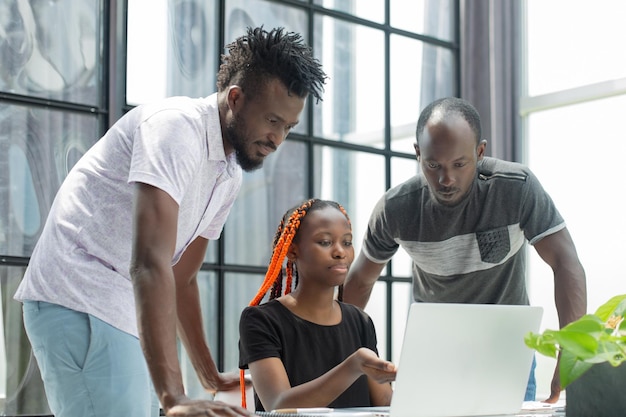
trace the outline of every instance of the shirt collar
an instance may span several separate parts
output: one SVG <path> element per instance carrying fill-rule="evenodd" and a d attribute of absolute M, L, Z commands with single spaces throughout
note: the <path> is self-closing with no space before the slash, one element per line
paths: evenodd
<path fill-rule="evenodd" d="M 224 149 L 224 141 L 220 121 L 218 106 L 217 93 L 214 93 L 206 98 L 208 110 L 207 115 L 207 134 L 206 138 L 208 150 L 208 160 L 219 163 L 221 161 L 226 167 L 227 172 L 233 177 L 241 168 L 238 163 L 235 152 L 233 152 L 227 156 Z"/>

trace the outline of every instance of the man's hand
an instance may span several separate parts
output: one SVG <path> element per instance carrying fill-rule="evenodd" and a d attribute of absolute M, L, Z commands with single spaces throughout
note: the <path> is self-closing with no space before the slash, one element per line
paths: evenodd
<path fill-rule="evenodd" d="M 549 398 L 543 401 L 543 402 L 552 404 L 556 403 L 559 399 L 561 390 L 562 390 L 560 382 L 559 371 L 559 366 L 557 361 L 557 365 L 553 377 L 551 384 L 551 393 Z"/>
<path fill-rule="evenodd" d="M 193 400 L 185 397 L 176 405 L 166 410 L 166 416 L 171 417 L 182 417 L 217 416 L 239 417 L 240 416 L 251 416 L 254 414 L 239 406 L 231 405 L 219 401 L 201 400 Z"/>
<path fill-rule="evenodd" d="M 210 379 L 204 379 L 202 383 L 205 390 L 210 393 L 215 393 L 219 391 L 228 391 L 238 389 L 240 382 L 238 373 L 217 373 L 214 378 Z M 247 386 L 252 383 L 248 380 L 245 381 Z"/>

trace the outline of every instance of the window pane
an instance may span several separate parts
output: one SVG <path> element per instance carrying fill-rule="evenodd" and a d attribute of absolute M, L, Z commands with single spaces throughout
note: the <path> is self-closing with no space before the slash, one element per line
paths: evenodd
<path fill-rule="evenodd" d="M 401 36 L 391 35 L 390 40 L 391 62 L 390 67 L 391 73 L 390 77 L 391 135 L 391 150 L 402 152 L 413 153 L 413 143 L 415 143 L 415 131 L 421 108 L 422 81 L 423 42 Z"/>
<path fill-rule="evenodd" d="M 331 9 L 346 13 L 365 19 L 381 23 L 384 23 L 385 19 L 385 4 L 384 0 L 369 0 L 365 1 L 361 0 L 314 0 L 314 3 L 323 6 L 324 8 Z"/>
<path fill-rule="evenodd" d="M 626 77 L 626 54 L 623 53 L 626 36 L 626 2 L 619 0 L 603 0 L 601 7 L 594 7 L 586 0 L 554 0 L 552 1 L 527 1 L 528 21 L 527 29 L 528 82 L 529 96 L 538 95 L 598 82 Z M 555 30 L 555 18 L 567 24 L 558 24 L 558 30 Z"/>
<path fill-rule="evenodd" d="M 315 153 L 316 160 L 314 176 L 315 196 L 320 198 L 334 200 L 343 205 L 351 219 L 353 231 L 355 254 L 358 254 L 371 211 L 379 198 L 384 192 L 385 187 L 384 176 L 385 169 L 384 158 L 379 155 L 337 149 L 325 146 L 315 146 Z"/>
<path fill-rule="evenodd" d="M 225 39 L 228 44 L 245 33 L 248 27 L 256 27 L 263 26 L 265 30 L 270 30 L 278 27 L 282 27 L 291 32 L 299 33 L 308 45 L 313 46 L 307 38 L 308 30 L 307 15 L 305 11 L 301 9 L 262 0 L 227 0 L 226 5 Z M 306 115 L 308 114 L 308 106 L 311 105 L 311 100 L 307 100 L 307 104 L 300 117 L 300 122 L 293 130 L 294 133 L 303 133 L 307 132 L 308 122 Z"/>
<path fill-rule="evenodd" d="M 387 283 L 382 281 L 377 281 L 374 286 L 368 303 L 366 306 L 365 310 L 372 319 L 375 326 L 377 338 L 379 356 L 382 358 L 387 358 L 388 354 L 386 346 L 388 330 L 387 325 L 386 303 L 387 291 Z"/>
<path fill-rule="evenodd" d="M 218 292 L 217 277 L 214 272 L 204 271 L 199 271 L 197 278 L 198 286 L 205 336 L 211 352 L 213 359 L 217 361 L 218 345 L 218 329 L 217 324 L 220 316 L 218 312 Z M 192 398 L 199 398 L 212 399 L 213 395 L 206 392 L 200 382 L 187 353 L 179 340 L 179 347 L 181 367 L 186 393 Z"/>
<path fill-rule="evenodd" d="M 573 239 L 587 276 L 588 311 L 594 311 L 611 296 L 626 292 L 626 282 L 620 260 L 626 247 L 626 222 L 620 202 L 621 179 L 623 175 L 623 156 L 626 152 L 626 137 L 621 126 L 626 102 L 626 95 L 530 114 L 528 121 L 528 163 L 552 198 L 565 220 Z M 553 272 L 532 248 L 529 252 L 529 295 L 532 303 L 544 307 L 542 327 L 556 329 L 559 325 L 554 299 Z M 537 374 L 538 392 L 549 392 L 551 379 L 555 364 L 554 359 L 538 356 Z M 590 153 L 598 152 L 598 158 L 592 158 Z"/>
<path fill-rule="evenodd" d="M 290 208 L 307 198 L 307 149 L 304 143 L 287 140 L 278 149 L 265 160 L 263 168 L 256 171 L 244 174 L 242 188 L 225 225 L 224 238 L 226 263 L 267 266 L 271 253 L 271 246 L 276 229 L 283 214 Z"/>
<path fill-rule="evenodd" d="M 30 108 L 12 105 L 0 105 L 0 253 L 16 256 L 29 256 L 38 238 L 57 190 L 71 168 L 76 162 L 98 138 L 98 120 L 96 116 L 89 116 L 40 108 Z"/>
<path fill-rule="evenodd" d="M 265 30 L 270 30 L 277 27 L 283 27 L 285 30 L 301 34 L 306 43 L 310 42 L 307 37 L 308 32 L 307 15 L 303 9 L 291 7 L 273 2 L 261 0 L 226 0 L 226 20 L 225 24 L 226 32 L 225 34 L 226 42 L 231 42 L 241 35 L 245 33 L 247 27 L 254 27 L 263 26 Z"/>
<path fill-rule="evenodd" d="M 215 48 L 217 41 L 218 17 L 216 0 L 128 0 L 127 90 L 127 101 L 131 104 L 139 104 L 169 96 L 182 95 L 194 97 L 206 96 L 215 92 L 218 52 Z"/>
<path fill-rule="evenodd" d="M 409 255 L 401 246 L 391 260 L 391 272 L 394 277 L 412 277 L 412 261 Z"/>
<path fill-rule="evenodd" d="M 204 262 L 207 263 L 216 263 L 218 259 L 217 257 L 218 245 L 217 241 L 211 240 L 209 240 L 205 255 Z"/>
<path fill-rule="evenodd" d="M 391 26 L 404 30 L 427 35 L 444 40 L 453 41 L 456 36 L 455 17 L 456 13 L 455 2 L 451 0 L 390 0 L 390 10 Z"/>
<path fill-rule="evenodd" d="M 391 149 L 400 152 L 413 153 L 413 143 L 415 143 L 415 131 L 420 112 L 429 103 L 438 98 L 456 95 L 456 65 L 454 56 L 451 50 L 441 47 L 429 45 L 422 42 L 399 36 L 391 36 L 391 76 L 390 80 L 391 96 Z"/>
<path fill-rule="evenodd" d="M 626 246 L 626 219 L 622 205 L 613 203 L 616 191 L 622 187 L 616 185 L 623 176 L 623 157 L 626 153 L 626 136 L 621 128 L 626 102 L 626 95 L 531 114 L 529 118 L 528 145 L 528 163 L 551 196 L 565 220 L 576 245 L 578 254 L 585 269 L 588 280 L 588 297 L 589 311 L 593 311 L 611 295 L 626 292 L 626 283 L 621 263 L 608 261 L 620 259 Z M 533 250 L 531 254 L 531 274 L 533 286 L 532 295 L 533 300 L 543 300 L 538 304 L 553 306 L 553 290 L 544 287 L 553 281 L 551 271 Z M 590 141 L 593 141 L 593 149 L 600 150 L 601 156 L 590 165 Z M 559 326 L 554 315 L 552 325 Z"/>
<path fill-rule="evenodd" d="M 413 157 L 409 158 L 393 157 L 391 160 L 391 187 L 398 185 L 406 181 L 418 173 L 419 169 L 420 171 L 419 165 L 414 155 Z M 406 150 L 410 152 L 414 154 L 414 148 L 412 143 L 410 146 L 410 151 L 408 149 Z"/>
<path fill-rule="evenodd" d="M 0 415 L 49 415 L 50 411 L 48 407 L 38 365 L 31 353 L 31 347 L 23 327 L 22 312 L 22 304 L 12 299 L 26 268 L 0 265 L 0 299 L 2 304 L 0 310 Z"/>
<path fill-rule="evenodd" d="M 412 286 L 410 282 L 394 282 L 391 284 L 392 298 L 392 316 L 390 320 L 392 324 L 392 329 L 387 329 L 387 318 L 386 303 L 388 283 L 381 281 L 377 281 L 374 286 L 370 299 L 365 309 L 372 319 L 375 325 L 377 334 L 378 342 L 379 355 L 383 358 L 389 359 L 397 365 L 404 334 L 409 305 L 413 301 L 412 296 Z M 388 356 L 387 347 L 387 337 L 388 331 L 392 338 L 392 354 Z"/>
<path fill-rule="evenodd" d="M 265 277 L 260 275 L 227 273 L 225 279 L 225 312 L 224 310 L 225 330 L 224 340 L 225 352 L 224 371 L 230 372 L 234 372 L 238 371 L 239 351 L 238 347 L 239 337 L 239 322 L 242 311 L 256 295 Z M 260 303 L 266 302 L 268 298 L 267 295 Z M 267 246 L 271 246 L 271 242 L 268 242 Z"/>
<path fill-rule="evenodd" d="M 101 27 L 100 2 L 92 0 L 59 0 L 55 1 L 3 1 L 0 5 L 0 59 L 1 65 L 0 90 L 8 92 L 66 101 L 95 106 L 102 106 L 101 94 L 102 40 L 100 36 Z"/>
<path fill-rule="evenodd" d="M 392 285 L 392 341 L 392 351 L 393 349 L 392 361 L 397 365 L 399 362 L 400 355 L 406 324 L 407 317 L 410 303 L 413 303 L 412 290 L 412 284 L 407 282 L 394 282 Z"/>
<path fill-rule="evenodd" d="M 391 186 L 393 187 L 400 184 L 418 173 L 419 165 L 415 158 L 404 158 L 394 157 L 391 161 Z M 391 260 L 391 272 L 394 277 L 411 277 L 412 261 L 404 249 L 400 248 L 398 250 Z M 411 143 L 411 150 L 415 149 Z"/>
<path fill-rule="evenodd" d="M 315 134 L 330 139 L 355 143 L 380 148 L 384 147 L 385 104 L 384 95 L 384 35 L 381 31 L 327 17 L 316 17 L 316 27 L 323 35 L 323 45 L 314 51 L 330 78 L 327 83 L 321 109 L 320 119 L 314 124 Z"/>

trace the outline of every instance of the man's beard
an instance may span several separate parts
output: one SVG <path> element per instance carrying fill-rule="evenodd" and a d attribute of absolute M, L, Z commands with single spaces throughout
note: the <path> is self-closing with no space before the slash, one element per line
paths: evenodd
<path fill-rule="evenodd" d="M 261 167 L 263 163 L 263 158 L 254 158 L 250 153 L 248 147 L 250 144 L 246 138 L 246 128 L 244 120 L 236 115 L 234 115 L 230 122 L 226 126 L 224 134 L 226 138 L 234 148 L 237 161 L 243 170 L 248 172 L 253 171 Z"/>

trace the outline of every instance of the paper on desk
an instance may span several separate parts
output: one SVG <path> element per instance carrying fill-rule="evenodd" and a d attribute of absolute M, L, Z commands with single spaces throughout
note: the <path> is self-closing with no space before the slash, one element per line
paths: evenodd
<path fill-rule="evenodd" d="M 339 409 L 335 409 L 334 411 L 329 414 L 324 415 L 323 417 L 389 417 L 388 413 L 379 412 L 371 411 L 351 411 Z"/>
<path fill-rule="evenodd" d="M 524 401 L 522 407 L 522 412 L 532 411 L 533 412 L 538 412 L 545 411 L 546 413 L 550 413 L 556 411 L 563 411 L 565 407 L 564 401 L 560 400 L 553 404 L 537 401 Z"/>
<path fill-rule="evenodd" d="M 298 409 L 297 412 L 277 412 L 273 411 L 269 412 L 256 412 L 255 414 L 262 417 L 383 417 L 380 413 L 368 411 L 351 411 L 343 409 L 335 409 L 330 411 L 318 412 L 309 412 L 305 409 Z M 384 417 L 388 417 L 388 415 L 384 416 Z"/>
<path fill-rule="evenodd" d="M 360 407 L 342 408 L 338 408 L 334 409 L 331 415 L 327 415 L 322 417 L 389 417 L 389 406 L 380 406 L 378 407 L 374 406 L 369 407 Z"/>

